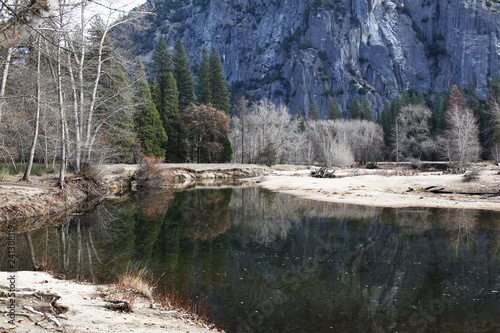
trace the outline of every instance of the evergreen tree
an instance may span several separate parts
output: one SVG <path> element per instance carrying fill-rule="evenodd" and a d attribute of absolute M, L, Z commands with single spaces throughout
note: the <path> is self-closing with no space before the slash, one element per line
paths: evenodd
<path fill-rule="evenodd" d="M 422 92 L 418 92 L 413 90 L 413 91 L 410 98 L 411 102 L 411 104 L 418 105 L 425 105 L 425 98 Z"/>
<path fill-rule="evenodd" d="M 316 102 L 316 98 L 313 98 L 312 104 L 310 108 L 309 115 L 309 119 L 312 120 L 319 120 L 319 112 L 318 107 Z"/>
<path fill-rule="evenodd" d="M 227 163 L 231 162 L 233 153 L 232 146 L 227 134 L 222 138 L 221 143 L 223 148 L 218 162 L 221 163 Z"/>
<path fill-rule="evenodd" d="M 140 57 L 137 60 L 136 68 L 134 88 L 135 91 L 134 102 L 136 106 L 136 114 L 134 120 L 138 138 L 141 142 L 143 154 L 147 156 L 163 157 L 165 154 L 165 147 L 167 143 L 167 136 L 161 122 L 160 116 L 153 101 L 148 85 L 145 79 L 145 75 L 144 66 Z"/>
<path fill-rule="evenodd" d="M 361 114 L 362 116 L 363 111 L 362 107 L 357 98 L 356 96 L 353 101 L 351 103 L 349 107 L 349 113 L 350 119 L 361 119 Z"/>
<path fill-rule="evenodd" d="M 192 73 L 190 67 L 189 61 L 186 54 L 185 49 L 180 39 L 176 42 L 174 55 L 173 59 L 174 73 L 174 77 L 176 81 L 179 94 L 179 102 L 178 102 L 181 113 L 187 105 L 195 101 L 195 96 L 194 92 L 193 83 Z"/>
<path fill-rule="evenodd" d="M 444 128 L 443 123 L 443 100 L 441 91 L 438 90 L 436 93 L 434 98 L 432 111 L 433 113 L 431 119 L 431 133 L 437 133 L 438 131 L 442 131 Z"/>
<path fill-rule="evenodd" d="M 404 90 L 400 95 L 401 105 L 402 103 L 401 107 L 407 106 L 411 104 L 411 99 L 410 94 L 408 90 Z"/>
<path fill-rule="evenodd" d="M 372 106 L 370 101 L 365 97 L 363 101 L 363 105 L 362 106 L 363 110 L 362 119 L 373 121 Z"/>
<path fill-rule="evenodd" d="M 180 114 L 179 105 L 179 93 L 177 89 L 176 82 L 172 72 L 169 72 L 167 78 L 165 89 L 165 98 L 164 102 L 165 108 L 160 115 L 162 119 L 164 129 L 169 139 L 167 143 L 166 150 L 165 161 L 173 163 L 186 162 L 187 152 L 184 143 L 185 136 L 184 132 L 182 119 Z"/>
<path fill-rule="evenodd" d="M 161 110 L 160 108 L 161 102 L 161 98 L 160 87 L 158 82 L 155 77 L 149 84 L 150 91 L 152 98 L 152 99 L 155 104 L 157 108 L 157 110 Z"/>
<path fill-rule="evenodd" d="M 153 55 L 154 67 L 154 78 L 157 82 L 158 86 L 159 87 L 153 86 L 152 94 L 157 108 L 160 114 L 164 114 L 167 107 L 166 102 L 166 87 L 169 74 L 172 70 L 172 59 L 165 39 L 162 35 Z"/>
<path fill-rule="evenodd" d="M 215 48 L 212 48 L 209 59 L 210 63 L 210 85 L 212 100 L 212 104 L 215 108 L 223 111 L 227 114 L 229 114 L 230 107 L 229 98 L 229 93 L 226 78 L 223 72 L 223 69 L 219 54 Z"/>
<path fill-rule="evenodd" d="M 384 137 L 387 144 L 388 142 L 390 137 L 392 125 L 393 121 L 391 117 L 391 112 L 390 103 L 387 99 L 384 102 L 384 107 L 381 114 L 380 115 L 377 119 L 377 123 L 382 126 L 382 128 L 384 132 Z"/>
<path fill-rule="evenodd" d="M 392 125 L 399 114 L 401 110 L 402 107 L 404 106 L 402 101 L 400 95 L 397 95 L 391 102 L 390 108 L 391 118 L 391 125 Z"/>
<path fill-rule="evenodd" d="M 197 94 L 199 103 L 207 105 L 212 103 L 212 95 L 210 81 L 210 59 L 208 55 L 207 49 L 204 47 L 202 51 L 202 56 L 198 74 L 199 78 L 199 82 L 197 88 Z"/>
<path fill-rule="evenodd" d="M 131 87 L 124 66 L 118 62 L 109 63 L 110 68 L 101 79 L 101 93 L 111 97 L 98 109 L 107 109 L 102 111 L 106 114 L 116 114 L 104 126 L 105 136 L 110 142 L 116 153 L 113 157 L 114 162 L 119 161 L 132 162 L 132 148 L 136 139 L 134 128 L 134 122 L 132 116 L 134 112 Z"/>
<path fill-rule="evenodd" d="M 341 117 L 341 113 L 337 98 L 334 96 L 330 101 L 329 103 L 327 115 L 327 119 L 332 120 L 340 119 Z"/>
<path fill-rule="evenodd" d="M 500 77 L 497 75 L 493 75 L 493 76 L 490 83 L 489 92 L 489 100 L 496 99 L 497 101 L 500 97 Z"/>

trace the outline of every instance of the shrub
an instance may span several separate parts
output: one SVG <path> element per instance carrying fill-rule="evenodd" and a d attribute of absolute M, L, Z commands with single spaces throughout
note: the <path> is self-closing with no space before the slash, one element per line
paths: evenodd
<path fill-rule="evenodd" d="M 139 159 L 139 168 L 135 173 L 133 178 L 138 182 L 140 186 L 153 186 L 158 184 L 162 178 L 161 168 L 159 166 L 161 159 L 153 157 L 141 156 Z"/>
<path fill-rule="evenodd" d="M 146 275 L 147 271 L 146 268 L 139 269 L 135 268 L 129 268 L 129 270 L 121 276 L 119 277 L 118 286 L 122 289 L 130 289 L 143 295 L 148 298 L 152 298 L 153 294 L 154 286 L 146 279 Z"/>

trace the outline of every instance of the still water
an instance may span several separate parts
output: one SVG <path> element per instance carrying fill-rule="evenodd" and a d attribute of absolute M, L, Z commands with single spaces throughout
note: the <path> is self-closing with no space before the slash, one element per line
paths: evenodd
<path fill-rule="evenodd" d="M 208 304 L 211 318 L 229 332 L 500 332 L 500 213 L 429 209 L 383 209 L 308 201 L 251 187 L 225 187 L 139 193 L 118 202 L 106 202 L 98 206 L 93 212 L 71 218 L 64 225 L 42 229 L 18 236 L 18 255 L 21 259 L 21 269 L 31 269 L 33 263 L 46 265 L 69 277 L 96 279 L 101 282 L 112 282 L 132 264 L 136 267 L 147 267 L 151 278 L 168 287 L 191 292 L 192 297 Z"/>

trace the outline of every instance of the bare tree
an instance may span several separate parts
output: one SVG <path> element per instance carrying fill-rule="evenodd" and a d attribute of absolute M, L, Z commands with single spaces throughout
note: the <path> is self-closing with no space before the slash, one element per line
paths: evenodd
<path fill-rule="evenodd" d="M 13 51 L 13 48 L 8 48 L 7 53 L 5 61 L 1 84 L 0 87 L 0 124 L 2 120 L 3 111 L 5 106 L 5 90 L 10 67 L 11 59 Z"/>
<path fill-rule="evenodd" d="M 432 114 L 428 108 L 422 105 L 409 105 L 402 108 L 395 122 L 394 136 L 399 160 L 399 153 L 403 152 L 405 158 L 414 158 L 420 160 L 422 155 L 423 154 L 432 150 L 435 145 L 429 135 L 430 133 L 428 122 Z"/>
<path fill-rule="evenodd" d="M 309 143 L 313 145 L 315 152 L 315 161 L 329 166 L 346 166 L 354 164 L 354 156 L 348 141 L 349 139 L 347 133 L 343 130 L 346 123 L 346 121 L 336 121 L 329 120 L 325 121 L 309 121 L 307 124 L 306 131 Z"/>
<path fill-rule="evenodd" d="M 41 39 L 42 38 L 38 37 L 37 48 L 37 57 L 36 62 L 37 66 L 36 87 L 36 101 L 35 121 L 33 139 L 29 157 L 28 165 L 26 169 L 23 177 L 23 181 L 28 181 L 30 176 L 34 158 L 35 152 L 37 145 L 39 130 L 40 119 L 41 99 L 41 46 Z"/>
<path fill-rule="evenodd" d="M 207 154 L 210 161 L 222 151 L 223 147 L 220 141 L 226 134 L 229 130 L 230 118 L 223 112 L 209 105 L 202 105 L 198 106 L 191 104 L 187 106 L 182 115 L 190 147 L 192 159 L 195 157 L 198 164 L 201 160 L 203 153 Z"/>
<path fill-rule="evenodd" d="M 477 120 L 472 110 L 465 108 L 452 107 L 448 111 L 445 117 L 448 128 L 445 133 L 445 137 L 447 141 L 447 149 L 446 153 L 449 160 L 451 162 L 457 163 L 458 170 L 463 171 L 468 164 L 479 157 L 481 150 L 479 139 L 479 132 Z"/>
<path fill-rule="evenodd" d="M 450 102 L 449 106 L 445 115 L 445 120 L 447 125 L 447 129 L 445 133 L 445 139 L 447 143 L 445 152 L 450 162 L 456 163 L 459 171 L 463 171 L 468 164 L 479 157 L 481 150 L 479 139 L 479 130 L 476 118 L 472 110 L 464 106 L 463 98 L 456 84 L 451 91 Z"/>
<path fill-rule="evenodd" d="M 288 109 L 285 105 L 274 105 L 269 99 L 264 99 L 253 104 L 250 108 L 249 113 L 245 116 L 244 125 L 244 140 L 241 140 L 241 136 L 242 124 L 241 119 L 237 114 L 233 119 L 231 130 L 229 138 L 234 148 L 233 153 L 233 160 L 239 159 L 242 150 L 244 151 L 248 163 L 261 163 L 260 158 L 268 143 L 272 142 L 276 151 L 278 159 L 282 161 L 290 162 L 296 158 L 296 154 L 300 142 L 297 141 L 299 134 L 298 122 L 293 121 Z"/>
<path fill-rule="evenodd" d="M 235 109 L 236 113 L 236 117 L 233 118 L 234 124 L 233 128 L 238 126 L 238 131 L 240 132 L 240 136 L 238 138 L 234 137 L 232 138 L 239 140 L 239 144 L 236 142 L 232 142 L 234 159 L 235 160 L 238 153 L 240 153 L 241 157 L 241 163 L 244 164 L 245 150 L 245 144 L 244 146 L 245 138 L 245 132 L 246 118 L 249 110 L 248 105 L 249 103 L 245 96 L 236 96 L 235 101 L 236 99 Z"/>

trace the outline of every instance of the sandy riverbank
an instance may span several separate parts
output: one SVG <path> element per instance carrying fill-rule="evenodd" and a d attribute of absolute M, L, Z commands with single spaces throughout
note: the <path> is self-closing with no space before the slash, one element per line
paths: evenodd
<path fill-rule="evenodd" d="M 458 192 L 483 193 L 498 193 L 500 189 L 500 168 L 493 165 L 479 167 L 479 179 L 465 183 L 463 174 L 444 174 L 440 172 L 426 172 L 404 171 L 406 175 L 401 175 L 403 171 L 391 170 L 368 170 L 354 169 L 337 171 L 338 178 L 331 178 L 320 179 L 310 177 L 308 173 L 281 172 L 254 179 L 257 185 L 270 190 L 286 193 L 308 199 L 380 207 L 427 207 L 496 210 L 500 210 L 500 196 L 488 195 L 476 195 L 458 194 Z M 423 190 L 431 186 L 452 192 L 448 194 L 436 194 Z"/>
<path fill-rule="evenodd" d="M 21 181 L 19 176 L 10 176 L 0 182 L 0 223 L 10 220 L 24 220 L 28 218 L 37 218 L 31 225 L 34 229 L 38 225 L 45 223 L 37 220 L 39 216 L 43 220 L 49 219 L 56 224 L 59 218 L 54 215 L 62 215 L 71 213 L 74 209 L 78 210 L 80 205 L 88 199 L 89 191 L 97 192 L 91 194 L 98 197 L 110 197 L 130 191 L 131 183 L 134 183 L 133 176 L 140 166 L 131 164 L 114 164 L 112 165 L 99 165 L 94 167 L 90 178 L 79 175 L 67 175 L 66 180 L 66 187 L 64 191 L 57 187 L 58 180 L 56 175 L 31 176 L 29 183 Z M 254 177 L 272 171 L 269 167 L 257 165 L 223 164 L 157 164 L 159 177 L 162 185 L 195 181 L 200 179 L 215 180 Z M 97 179 L 102 187 L 96 184 L 92 179 Z"/>
<path fill-rule="evenodd" d="M 194 333 L 216 332 L 205 325 L 192 319 L 192 316 L 177 311 L 150 305 L 155 303 L 150 299 L 138 295 L 133 300 L 133 312 L 129 313 L 106 309 L 107 300 L 116 299 L 120 297 L 116 292 L 115 286 L 93 285 L 65 280 L 59 280 L 44 272 L 23 271 L 15 273 L 15 281 L 16 293 L 15 298 L 8 298 L 8 278 L 12 273 L 0 272 L 0 312 L 1 316 L 0 327 L 1 332 L 45 332 L 49 331 L 62 332 L 148 332 Z M 15 325 L 11 324 L 7 306 L 11 299 L 15 300 Z M 34 311 L 50 315 L 46 316 L 34 313 Z M 57 294 L 60 298 L 53 302 L 57 297 L 51 296 Z"/>

